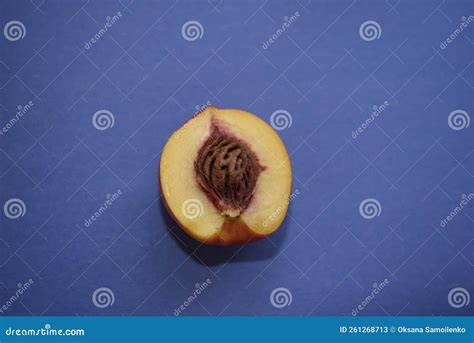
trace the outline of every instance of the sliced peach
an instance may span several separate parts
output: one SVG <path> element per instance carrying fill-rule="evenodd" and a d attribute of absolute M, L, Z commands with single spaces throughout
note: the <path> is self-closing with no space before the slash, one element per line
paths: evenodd
<path fill-rule="evenodd" d="M 207 244 L 229 245 L 246 243 L 269 235 L 279 228 L 287 212 L 292 183 L 292 174 L 290 162 L 285 146 L 271 126 L 253 114 L 235 109 L 219 109 L 213 106 L 209 106 L 174 132 L 165 145 L 160 159 L 159 178 L 163 201 L 168 211 L 182 229 L 197 240 Z"/>

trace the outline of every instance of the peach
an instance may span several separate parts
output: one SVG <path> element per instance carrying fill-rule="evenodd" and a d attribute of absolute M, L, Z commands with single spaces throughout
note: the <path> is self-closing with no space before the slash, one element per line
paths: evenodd
<path fill-rule="evenodd" d="M 282 223 L 287 212 L 292 183 L 292 171 L 286 148 L 274 129 L 265 122 L 253 114 L 235 109 L 220 109 L 210 106 L 191 119 L 171 135 L 162 152 L 159 169 L 159 179 L 163 202 L 169 213 L 184 231 L 197 240 L 204 243 L 221 245 L 242 244 L 262 238 L 275 232 Z"/>

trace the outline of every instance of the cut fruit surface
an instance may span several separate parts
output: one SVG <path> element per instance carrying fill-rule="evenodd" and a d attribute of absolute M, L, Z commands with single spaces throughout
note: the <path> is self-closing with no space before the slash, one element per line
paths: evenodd
<path fill-rule="evenodd" d="M 292 181 L 292 171 L 286 148 L 273 128 L 256 116 L 244 111 L 232 109 L 219 109 L 213 106 L 209 106 L 174 132 L 165 145 L 161 157 L 159 171 L 159 178 L 162 195 L 166 208 L 182 229 L 199 241 L 209 244 L 219 244 L 224 245 L 245 243 L 271 234 L 280 226 L 287 212 Z"/>

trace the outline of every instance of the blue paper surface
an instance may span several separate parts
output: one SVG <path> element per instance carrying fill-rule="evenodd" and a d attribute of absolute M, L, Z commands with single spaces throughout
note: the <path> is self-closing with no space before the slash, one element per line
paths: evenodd
<path fill-rule="evenodd" d="M 5 1 L 0 6 L 0 24 L 4 29 L 0 41 L 0 205 L 0 315 L 173 315 L 182 307 L 178 315 L 472 315 L 473 273 L 474 164 L 473 115 L 474 62 L 473 1 L 404 1 L 103 1 L 99 2 Z M 181 231 L 166 212 L 159 197 L 157 173 L 161 150 L 171 133 L 209 102 L 221 108 L 239 108 L 256 114 L 276 128 L 288 149 L 293 169 L 293 191 L 297 192 L 282 228 L 268 238 L 242 247 L 201 247 Z M 195 293 L 206 282 L 206 290 Z"/>

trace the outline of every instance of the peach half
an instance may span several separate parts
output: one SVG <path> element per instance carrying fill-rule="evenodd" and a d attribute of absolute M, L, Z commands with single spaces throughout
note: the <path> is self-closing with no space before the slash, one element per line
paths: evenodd
<path fill-rule="evenodd" d="M 264 237 L 276 231 L 281 224 L 287 212 L 292 184 L 292 171 L 286 148 L 274 129 L 258 117 L 250 113 L 234 109 L 220 109 L 210 106 L 196 115 L 171 135 L 162 152 L 159 170 L 159 180 L 163 201 L 168 211 L 181 228 L 194 238 L 206 244 L 226 245 L 247 243 Z"/>

